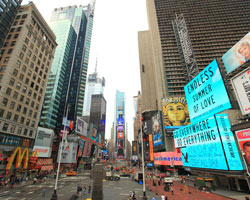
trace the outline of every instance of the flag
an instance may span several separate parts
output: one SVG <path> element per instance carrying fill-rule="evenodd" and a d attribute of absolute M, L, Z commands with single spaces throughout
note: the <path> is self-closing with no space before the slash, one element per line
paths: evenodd
<path fill-rule="evenodd" d="M 70 124 L 69 127 L 71 131 L 73 128 L 73 121 L 70 121 Z"/>

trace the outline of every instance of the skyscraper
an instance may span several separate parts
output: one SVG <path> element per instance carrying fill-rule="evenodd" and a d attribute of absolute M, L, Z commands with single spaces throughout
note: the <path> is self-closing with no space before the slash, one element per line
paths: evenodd
<path fill-rule="evenodd" d="M 3 0 L 1 1 L 0 2 L 0 49 L 3 47 L 4 41 L 14 21 L 19 8 L 22 2 L 22 0 Z"/>
<path fill-rule="evenodd" d="M 50 24 L 57 37 L 58 49 L 55 54 L 55 59 L 53 63 L 52 70 L 49 79 L 49 83 L 46 92 L 46 97 L 44 103 L 41 119 L 41 126 L 56 129 L 58 133 L 62 126 L 62 119 L 66 112 L 67 105 L 69 104 L 69 119 L 75 121 L 77 116 L 82 116 L 83 103 L 88 65 L 89 53 L 91 38 L 93 23 L 95 0 L 92 3 L 85 7 L 70 6 L 63 8 L 56 8 L 53 12 Z"/>
<path fill-rule="evenodd" d="M 82 116 L 88 116 L 90 115 L 90 111 L 91 101 L 92 95 L 97 94 L 104 94 L 105 80 L 104 78 L 99 76 L 99 75 L 96 71 L 93 73 L 88 75 L 88 80 L 86 85 L 84 101 L 83 112 Z"/>
<path fill-rule="evenodd" d="M 126 130 L 125 123 L 125 93 L 120 91 L 116 90 L 115 109 L 115 119 L 114 123 L 115 143 L 115 151 L 117 154 L 117 156 L 124 156 L 125 154 L 124 149 L 125 151 L 125 140 L 128 138 L 125 138 L 125 128 Z"/>
<path fill-rule="evenodd" d="M 222 1 L 210 0 L 197 1 L 187 0 L 147 0 L 147 7 L 149 26 L 149 38 L 153 52 L 153 57 L 155 76 L 155 80 L 158 104 L 158 108 L 160 108 L 160 99 L 166 96 L 184 96 L 184 86 L 189 82 L 190 78 L 196 74 L 209 64 L 215 58 L 219 58 L 250 30 L 248 23 L 250 16 L 248 13 L 249 7 L 248 2 L 239 0 L 232 1 L 220 0 Z M 145 68 L 150 67 L 141 60 L 141 68 L 143 63 Z"/>
<path fill-rule="evenodd" d="M 1 165 L 6 163 L 14 148 L 18 151 L 25 151 L 29 157 L 29 152 L 32 152 L 41 110 L 53 57 L 57 45 L 55 41 L 56 39 L 55 35 L 33 3 L 32 2 L 21 7 L 9 32 L 3 48 L 2 58 L 0 61 L 0 152 L 7 161 L 0 164 L 0 169 L 6 169 Z M 13 170 L 12 163 L 9 163 L 9 167 Z M 27 163 L 28 161 L 28 157 L 26 157 Z"/>

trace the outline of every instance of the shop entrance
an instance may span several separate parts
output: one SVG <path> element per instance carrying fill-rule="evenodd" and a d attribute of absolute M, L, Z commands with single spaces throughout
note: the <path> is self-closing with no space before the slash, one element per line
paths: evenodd
<path fill-rule="evenodd" d="M 247 181 L 243 179 L 238 179 L 238 181 L 240 188 L 241 191 L 249 193 L 249 189 Z"/>

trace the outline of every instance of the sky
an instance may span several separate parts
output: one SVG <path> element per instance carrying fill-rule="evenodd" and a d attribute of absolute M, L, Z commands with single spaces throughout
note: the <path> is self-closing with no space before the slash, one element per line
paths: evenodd
<path fill-rule="evenodd" d="M 125 92 L 126 100 L 125 113 L 128 126 L 128 137 L 129 141 L 133 141 L 133 117 L 135 117 L 135 113 L 133 101 L 133 96 L 136 96 L 141 89 L 140 80 L 138 42 L 138 31 L 148 30 L 147 16 L 146 11 L 146 0 L 96 0 L 94 23 L 92 36 L 88 74 L 94 72 L 97 58 L 97 72 L 106 79 L 106 84 L 104 92 L 104 96 L 107 102 L 106 125 L 106 139 L 110 139 L 112 124 L 114 120 L 115 96 L 117 90 Z M 54 8 L 77 5 L 87 5 L 91 0 L 33 0 L 34 3 L 47 22 L 49 22 L 51 16 Z M 29 0 L 23 0 L 23 4 L 27 4 Z"/>

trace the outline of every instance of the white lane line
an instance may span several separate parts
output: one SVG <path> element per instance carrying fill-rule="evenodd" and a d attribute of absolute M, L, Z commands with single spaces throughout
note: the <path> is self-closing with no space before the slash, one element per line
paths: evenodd
<path fill-rule="evenodd" d="M 129 196 L 129 194 L 128 193 L 124 194 L 126 193 L 120 193 L 120 195 L 124 195 Z"/>
<path fill-rule="evenodd" d="M 18 191 L 16 193 L 18 194 L 22 192 Z"/>
<path fill-rule="evenodd" d="M 30 191 L 30 192 L 27 193 L 29 194 L 34 193 L 32 192 L 34 191 Z"/>
<path fill-rule="evenodd" d="M 58 194 L 58 196 L 64 196 L 64 194 Z"/>
<path fill-rule="evenodd" d="M 2 193 L 8 193 L 10 191 L 5 191 Z"/>
<path fill-rule="evenodd" d="M 118 187 L 113 188 L 116 189 L 122 189 L 124 188 Z"/>

